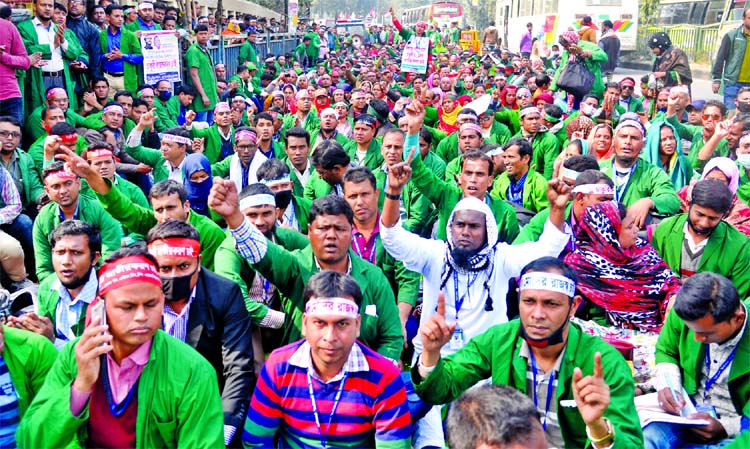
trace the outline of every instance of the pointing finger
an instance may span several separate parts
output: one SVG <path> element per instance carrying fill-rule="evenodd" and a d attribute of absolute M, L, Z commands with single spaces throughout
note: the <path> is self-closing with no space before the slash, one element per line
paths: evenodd
<path fill-rule="evenodd" d="M 412 146 L 406 160 L 407 164 L 411 164 L 414 157 L 415 157 L 416 151 L 416 146 Z"/>
<path fill-rule="evenodd" d="M 441 317 L 445 318 L 446 313 L 445 306 L 445 297 L 443 292 L 440 292 L 438 296 L 437 313 Z"/>
<path fill-rule="evenodd" d="M 603 378 L 603 368 L 602 364 L 601 355 L 598 351 L 595 355 L 594 359 L 594 377 L 599 378 Z"/>

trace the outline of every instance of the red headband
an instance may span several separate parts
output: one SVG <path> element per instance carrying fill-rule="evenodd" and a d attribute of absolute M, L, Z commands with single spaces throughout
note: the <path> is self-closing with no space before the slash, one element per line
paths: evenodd
<path fill-rule="evenodd" d="M 161 280 L 159 276 L 158 270 L 154 263 L 144 256 L 128 256 L 106 264 L 100 268 L 98 273 L 99 279 L 99 295 L 104 296 L 110 291 L 125 286 L 143 282 L 152 284 L 161 287 Z"/>
<path fill-rule="evenodd" d="M 165 238 L 156 240 L 148 244 L 148 251 L 155 256 L 188 257 L 190 258 L 199 256 L 200 252 L 200 243 L 196 240 L 185 238 Z"/>
<path fill-rule="evenodd" d="M 113 158 L 114 156 L 113 152 L 108 149 L 97 149 L 93 150 L 87 150 L 86 155 L 87 160 L 101 159 L 106 158 Z"/>
<path fill-rule="evenodd" d="M 77 176 L 73 173 L 67 170 L 67 167 L 61 170 L 48 173 L 44 178 L 44 181 L 50 177 L 55 176 L 61 179 L 62 180 L 69 180 L 67 179 L 73 180 L 77 179 Z"/>

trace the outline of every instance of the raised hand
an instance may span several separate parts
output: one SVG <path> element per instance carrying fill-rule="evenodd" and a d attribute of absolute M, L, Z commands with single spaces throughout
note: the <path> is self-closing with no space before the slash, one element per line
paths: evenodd
<path fill-rule="evenodd" d="M 417 150 L 414 145 L 410 150 L 406 161 L 395 164 L 388 169 L 388 192 L 394 194 L 400 194 L 403 188 L 410 179 L 412 174 L 411 163 Z"/>
<path fill-rule="evenodd" d="M 81 337 L 75 346 L 75 350 L 76 362 L 78 370 L 74 383 L 74 387 L 81 392 L 89 392 L 98 379 L 100 368 L 100 356 L 109 352 L 114 348 L 111 343 L 112 337 L 108 332 L 108 325 L 100 325 L 100 317 L 95 316 L 89 325 L 84 331 Z"/>
<path fill-rule="evenodd" d="M 446 320 L 445 299 L 444 293 L 440 292 L 438 296 L 437 307 L 437 313 L 431 316 L 421 325 L 419 330 L 423 346 L 423 352 L 421 357 L 421 361 L 424 366 L 434 366 L 439 359 L 440 349 L 449 342 L 452 337 L 457 323 L 448 324 Z"/>
<path fill-rule="evenodd" d="M 570 187 L 559 179 L 552 179 L 548 182 L 547 189 L 547 197 L 551 207 L 555 207 L 564 209 L 572 197 L 572 191 Z"/>
<path fill-rule="evenodd" d="M 418 134 L 423 123 L 426 113 L 425 107 L 418 101 L 414 101 L 405 107 L 405 114 L 407 118 L 408 124 L 408 134 Z"/>
<path fill-rule="evenodd" d="M 191 126 L 197 115 L 195 111 L 193 110 L 188 110 L 185 115 L 185 127 L 187 127 Z"/>
<path fill-rule="evenodd" d="M 139 120 L 138 126 L 143 130 L 146 129 L 150 129 L 155 123 L 157 118 L 155 109 L 152 109 L 146 113 L 142 114 Z"/>
<path fill-rule="evenodd" d="M 225 219 L 230 229 L 235 229 L 241 225 L 244 217 L 239 209 L 239 201 L 237 188 L 234 182 L 228 179 L 224 179 L 219 177 L 214 177 L 213 184 L 208 200 L 208 206 Z"/>
<path fill-rule="evenodd" d="M 573 372 L 572 385 L 573 395 L 582 418 L 588 426 L 593 427 L 592 424 L 604 424 L 599 422 L 610 403 L 610 389 L 604 379 L 603 368 L 601 359 L 601 355 L 598 351 L 594 357 L 594 369 L 593 374 L 584 377 L 580 368 L 576 367 Z M 605 432 L 593 432 L 595 429 L 592 428 L 592 433 L 600 435 Z"/>

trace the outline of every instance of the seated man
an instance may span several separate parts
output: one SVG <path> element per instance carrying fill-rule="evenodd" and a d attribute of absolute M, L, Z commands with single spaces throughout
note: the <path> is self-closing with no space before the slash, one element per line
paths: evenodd
<path fill-rule="evenodd" d="M 477 449 L 481 448 L 506 449 L 522 448 L 529 449 L 548 449 L 547 439 L 541 424 L 539 412 L 531 399 L 511 387 L 503 385 L 487 384 L 466 391 L 453 403 L 448 412 L 446 423 L 448 446 L 452 449 Z"/>
<path fill-rule="evenodd" d="M 61 109 L 63 114 L 64 120 L 72 126 L 77 127 L 82 125 L 84 118 L 82 117 L 73 110 L 69 108 L 69 100 L 68 93 L 65 89 L 58 87 L 52 87 L 47 89 L 45 96 L 45 104 L 39 106 L 31 111 L 27 111 L 28 115 L 25 121 L 26 125 L 25 130 L 30 141 L 34 141 L 45 135 L 45 129 L 43 125 L 44 116 L 44 110 L 51 107 L 57 107 Z"/>
<path fill-rule="evenodd" d="M 47 137 L 52 134 L 52 129 L 55 128 L 57 132 L 53 134 L 60 136 L 66 134 L 70 134 L 69 138 L 75 142 L 74 146 L 76 153 L 81 154 L 87 146 L 86 140 L 82 136 L 77 135 L 74 127 L 65 121 L 64 115 L 62 109 L 56 106 L 52 106 L 42 110 L 41 115 L 43 130 L 42 134 L 28 147 L 28 153 L 34 162 L 34 166 L 40 178 L 42 174 L 42 170 L 44 166 L 45 152 L 44 146 Z M 59 131 L 61 129 L 67 130 L 64 133 Z M 61 128 L 57 125 L 66 124 Z"/>
<path fill-rule="evenodd" d="M 305 338 L 273 352 L 261 370 L 257 387 L 253 395 L 243 435 L 245 447 L 273 447 L 277 440 L 282 445 L 300 445 L 306 447 L 384 447 L 407 449 L 411 447 L 411 422 L 405 389 L 398 370 L 393 363 L 357 340 L 362 324 L 359 310 L 364 304 L 363 294 L 355 280 L 346 275 L 328 269 L 311 276 L 304 290 L 304 311 L 302 322 Z M 336 349 L 330 349 L 331 338 L 336 338 Z M 309 402 L 306 394 L 300 397 L 296 392 L 309 392 Z M 325 432 L 321 427 L 328 417 Z"/>
<path fill-rule="evenodd" d="M 86 159 L 102 178 L 107 179 L 123 193 L 126 197 L 131 199 L 135 204 L 147 208 L 151 208 L 148 200 L 139 187 L 118 174 L 117 171 L 118 166 L 112 146 L 106 143 L 101 142 L 90 146 L 87 150 L 85 154 Z"/>
<path fill-rule="evenodd" d="M 346 144 L 344 148 L 351 159 L 352 163 L 357 166 L 366 166 L 372 170 L 376 170 L 380 168 L 384 162 L 380 149 L 380 142 L 375 138 L 378 122 L 376 118 L 369 114 L 362 114 L 354 120 L 353 139 Z"/>
<path fill-rule="evenodd" d="M 227 225 L 235 239 L 238 252 L 249 261 L 254 269 L 281 291 L 282 297 L 281 301 L 286 317 L 284 344 L 298 340 L 300 335 L 303 307 L 302 297 L 306 282 L 314 274 L 324 268 L 350 274 L 359 284 L 364 294 L 363 307 L 361 341 L 376 351 L 395 361 L 399 358 L 403 344 L 403 338 L 394 296 L 385 277 L 380 269 L 355 256 L 351 250 L 353 212 L 345 200 L 337 196 L 329 195 L 314 202 L 310 211 L 309 246 L 301 250 L 289 251 L 267 239 L 265 235 L 244 217 L 238 206 L 238 197 L 235 185 L 231 181 L 215 178 L 209 201 L 210 207 L 225 218 Z"/>
<path fill-rule="evenodd" d="M 116 91 L 113 97 L 113 102 L 122 106 L 124 118 L 121 125 L 123 134 L 127 136 L 136 125 L 137 121 L 131 119 L 135 99 L 132 93 L 126 90 Z M 83 120 L 82 127 L 94 130 L 100 130 L 105 139 L 110 143 L 116 136 L 109 130 L 103 129 L 107 126 L 104 119 L 104 113 L 102 108 L 102 111 L 94 112 Z"/>
<path fill-rule="evenodd" d="M 720 181 L 707 179 L 699 182 L 693 187 L 690 207 L 687 213 L 683 213 L 666 219 L 660 223 L 654 232 L 652 243 L 663 259 L 677 275 L 684 280 L 700 272 L 713 272 L 729 278 L 738 290 L 742 298 L 746 298 L 750 290 L 750 239 L 722 219 L 732 204 L 733 196 L 727 186 Z M 731 251 L 732 257 L 727 257 L 726 251 Z"/>
<path fill-rule="evenodd" d="M 224 444 L 229 445 L 237 431 L 242 425 L 246 416 L 247 398 L 251 393 L 255 383 L 250 317 L 245 309 L 240 290 L 237 284 L 215 274 L 200 266 L 200 246 L 198 233 L 194 227 L 182 221 L 168 220 L 155 226 L 147 235 L 148 251 L 158 262 L 165 302 L 162 326 L 165 332 L 195 348 L 214 368 L 222 395 L 222 402 L 224 413 Z"/>
<path fill-rule="evenodd" d="M 277 217 L 276 224 L 281 227 L 285 227 L 306 235 L 308 232 L 308 222 L 309 212 L 312 202 L 308 199 L 301 196 L 297 196 L 294 192 L 294 183 L 291 179 L 289 166 L 279 159 L 271 159 L 263 163 L 259 168 L 257 173 L 259 181 L 269 187 L 275 196 Z"/>
<path fill-rule="evenodd" d="M 351 158 L 344 149 L 338 142 L 332 140 L 328 140 L 321 143 L 313 154 L 311 160 L 312 164 L 315 169 L 315 173 L 310 176 L 304 188 L 304 197 L 312 201 L 330 194 L 338 196 L 343 196 L 343 176 L 347 169 L 351 167 Z"/>
<path fill-rule="evenodd" d="M 36 170 L 35 162 L 31 156 L 20 148 L 21 142 L 21 124 L 15 118 L 8 116 L 0 116 L 0 163 L 10 174 L 15 182 L 20 195 L 23 209 L 22 213 L 27 216 L 27 225 L 32 225 L 29 216 L 36 212 L 37 206 L 41 207 L 47 199 L 41 180 L 40 172 Z"/>
<path fill-rule="evenodd" d="M 668 413 L 679 415 L 688 404 L 679 396 L 673 396 L 675 388 L 683 387 L 695 403 L 698 413 L 688 417 L 708 421 L 709 425 L 693 426 L 677 426 L 659 422 L 649 424 L 643 431 L 647 448 L 716 447 L 728 438 L 733 438 L 742 430 L 748 430 L 750 378 L 743 355 L 750 351 L 750 334 L 748 330 L 748 308 L 741 302 L 737 290 L 728 279 L 715 273 L 702 272 L 686 280 L 660 334 L 656 347 L 656 385 L 660 407 Z"/>
<path fill-rule="evenodd" d="M 569 323 L 582 299 L 575 295 L 576 277 L 574 272 L 557 259 L 546 257 L 532 262 L 523 269 L 520 284 L 520 319 L 495 326 L 475 337 L 453 355 L 441 359 L 441 348 L 455 337 L 456 325 L 449 313 L 446 319 L 446 303 L 441 292 L 438 301 L 437 313 L 421 324 L 420 331 L 424 348 L 418 363 L 411 370 L 416 392 L 427 402 L 441 404 L 455 400 L 461 393 L 478 382 L 489 377 L 493 383 L 512 386 L 531 398 L 542 415 L 542 423 L 549 445 L 555 447 L 643 447 L 643 438 L 634 403 L 634 386 L 631 371 L 620 353 L 601 339 L 583 332 L 579 326 Z M 574 406 L 564 405 L 573 401 Z"/>
<path fill-rule="evenodd" d="M 537 107 L 533 105 L 522 108 L 519 113 L 520 118 L 521 130 L 514 137 L 519 137 L 527 140 L 531 142 L 533 149 L 533 155 L 531 161 L 532 168 L 544 176 L 547 180 L 551 179 L 554 171 L 554 162 L 560 152 L 560 146 L 558 138 L 541 125 L 542 115 Z"/>
<path fill-rule="evenodd" d="M 261 164 L 268 159 L 258 150 L 257 135 L 253 129 L 245 127 L 240 127 L 235 130 L 234 135 L 233 154 L 219 162 L 215 163 L 211 165 L 211 171 L 214 176 L 231 179 L 236 185 L 239 192 L 249 185 L 258 181 L 257 176 L 257 171 Z"/>
<path fill-rule="evenodd" d="M 614 145 L 615 157 L 600 162 L 601 170 L 614 181 L 615 189 L 615 200 L 625 205 L 634 212 L 635 224 L 641 229 L 650 222 L 649 212 L 655 211 L 661 214 L 672 214 L 679 211 L 680 202 L 670 178 L 661 170 L 639 157 L 644 145 L 644 127 L 640 122 L 630 119 L 625 119 L 615 128 Z"/>
<path fill-rule="evenodd" d="M 549 206 L 546 196 L 546 187 L 547 181 L 541 173 L 531 169 L 531 163 L 533 152 L 532 145 L 525 139 L 516 137 L 507 142 L 503 148 L 506 170 L 495 179 L 492 190 L 491 195 L 511 203 L 516 206 L 524 208 L 534 213 L 538 213 Z"/>
<path fill-rule="evenodd" d="M 137 125 L 127 137 L 125 144 L 125 151 L 136 160 L 151 167 L 153 171 L 153 178 L 156 183 L 168 179 L 183 183 L 183 167 L 188 149 L 192 149 L 192 142 L 187 131 L 180 127 L 170 128 L 164 131 L 161 137 L 161 145 L 159 150 L 143 147 L 141 143 L 143 132 L 155 124 L 156 118 L 154 111 L 150 111 L 142 115 Z"/>
<path fill-rule="evenodd" d="M 51 260 L 55 275 L 47 276 L 41 283 L 38 290 L 37 312 L 9 318 L 9 324 L 21 328 L 43 335 L 53 342 L 58 349 L 82 334 L 88 305 L 96 298 L 98 286 L 96 271 L 102 248 L 101 233 L 95 225 L 78 220 L 67 220 L 56 226 L 51 232 L 48 239 L 51 246 Z"/>
<path fill-rule="evenodd" d="M 77 156 L 68 150 L 64 150 L 60 157 L 66 160 L 68 166 L 85 179 L 103 207 L 127 229 L 138 234 L 146 235 L 150 229 L 159 223 L 172 219 L 189 223 L 197 229 L 201 239 L 201 261 L 203 266 L 209 269 L 213 268 L 214 254 L 224 238 L 221 228 L 209 218 L 191 210 L 185 187 L 181 184 L 169 179 L 159 182 L 153 186 L 149 194 L 152 209 L 139 206 L 126 196 L 118 188 L 112 188 L 112 181 L 104 178 L 81 158 Z"/>
<path fill-rule="evenodd" d="M 64 447 L 70 444 L 103 447 L 146 447 L 223 447 L 221 402 L 216 377 L 209 363 L 194 350 L 161 331 L 164 298 L 156 260 L 141 248 L 125 248 L 116 251 L 101 269 L 99 279 L 99 313 L 91 313 L 91 321 L 80 338 L 66 345 L 61 352 L 44 385 L 27 412 L 16 434 L 19 447 Z M 53 433 L 38 431 L 52 423 L 56 429 Z"/>
<path fill-rule="evenodd" d="M 102 254 L 106 256 L 120 247 L 123 235 L 122 226 L 102 206 L 97 199 L 84 195 L 80 195 L 81 180 L 60 161 L 52 163 L 45 168 L 43 175 L 45 190 L 51 201 L 40 210 L 33 227 L 34 250 L 37 276 L 40 283 L 47 277 L 54 273 L 53 265 L 51 259 L 51 245 L 48 238 L 53 229 L 62 222 L 71 219 L 80 220 L 96 226 L 101 231 Z M 86 162 L 70 150 L 64 150 L 62 148 L 58 151 L 68 151 L 70 155 L 77 157 L 85 166 L 89 167 Z"/>
<path fill-rule="evenodd" d="M 218 102 L 213 110 L 213 123 L 207 128 L 198 129 L 197 127 L 193 127 L 193 122 L 196 117 L 196 112 L 190 109 L 186 114 L 186 118 L 184 128 L 189 131 L 191 138 L 200 138 L 204 139 L 204 148 L 203 153 L 212 165 L 223 160 L 231 155 L 233 151 L 234 134 L 235 130 L 231 120 L 231 109 L 228 103 L 224 102 Z"/>
<path fill-rule="evenodd" d="M 192 104 L 193 100 L 198 94 L 196 90 L 193 86 L 187 84 L 183 84 L 175 90 L 174 94 L 169 96 L 165 103 L 161 94 L 159 98 L 155 103 L 155 108 L 158 119 L 155 123 L 156 128 L 160 133 L 167 129 L 184 125 L 186 114 Z"/>

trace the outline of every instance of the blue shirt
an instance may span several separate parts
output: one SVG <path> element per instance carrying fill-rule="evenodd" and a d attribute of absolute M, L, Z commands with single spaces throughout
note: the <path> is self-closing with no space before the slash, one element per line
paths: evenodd
<path fill-rule="evenodd" d="M 13 385 L 8 368 L 2 357 L 0 355 L 0 448 L 4 449 L 9 448 L 16 448 L 15 433 L 18 427 L 20 420 L 17 393 Z"/>
<path fill-rule="evenodd" d="M 124 63 L 127 62 L 133 64 L 141 64 L 143 61 L 143 55 L 122 54 L 122 58 L 117 60 L 108 61 L 106 58 L 106 54 L 101 55 L 104 71 L 114 73 L 124 73 Z M 108 53 L 121 48 L 122 29 L 118 29 L 115 34 L 111 34 L 111 27 L 107 27 L 106 33 L 107 39 L 107 53 Z"/>
<path fill-rule="evenodd" d="M 148 25 L 144 22 L 142 20 L 139 16 L 137 19 L 140 29 L 146 31 L 152 31 L 156 30 L 156 23 L 154 22 L 153 21 L 151 25 Z"/>

